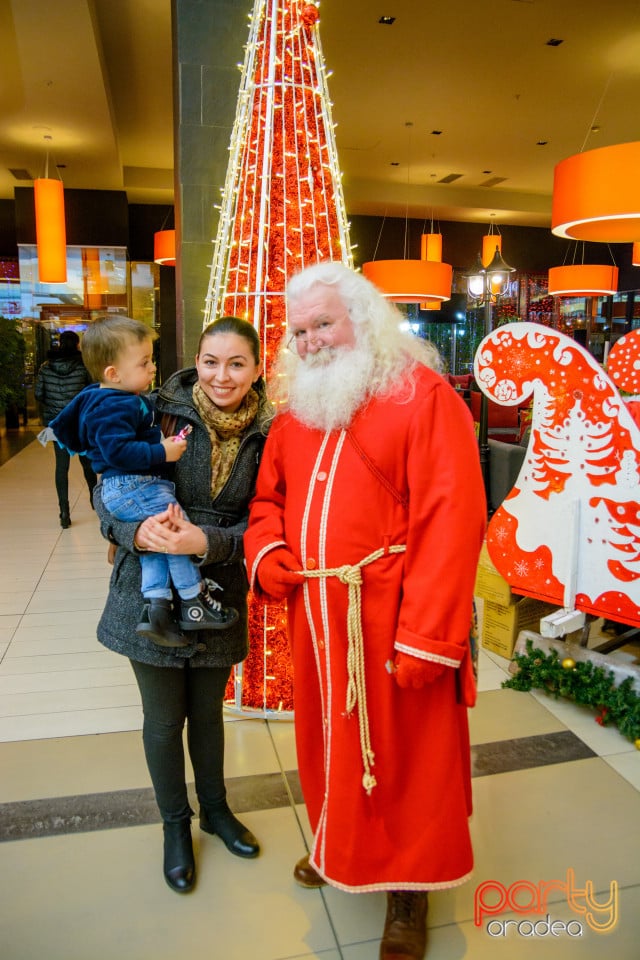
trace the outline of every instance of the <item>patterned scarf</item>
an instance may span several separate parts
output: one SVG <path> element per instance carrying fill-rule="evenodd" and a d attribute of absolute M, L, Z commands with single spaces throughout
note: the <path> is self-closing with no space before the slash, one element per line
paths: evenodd
<path fill-rule="evenodd" d="M 232 413 L 221 410 L 208 397 L 200 384 L 195 382 L 192 393 L 194 405 L 209 434 L 211 445 L 211 495 L 213 500 L 220 493 L 230 474 L 240 446 L 242 434 L 255 418 L 258 411 L 259 398 L 257 393 L 252 387 L 245 396 L 238 410 Z"/>

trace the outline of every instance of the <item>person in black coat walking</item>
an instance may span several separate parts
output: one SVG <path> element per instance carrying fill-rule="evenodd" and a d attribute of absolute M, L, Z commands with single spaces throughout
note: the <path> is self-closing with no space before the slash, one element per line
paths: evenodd
<path fill-rule="evenodd" d="M 52 348 L 48 353 L 48 358 L 38 371 L 34 390 L 36 399 L 42 404 L 44 425 L 47 426 L 81 390 L 91 382 L 91 378 L 84 365 L 79 347 L 79 336 L 73 331 L 64 331 L 60 336 L 60 344 L 58 348 Z M 68 489 L 68 478 L 70 462 L 70 453 L 54 442 L 55 462 L 55 482 L 59 505 L 60 524 L 64 530 L 71 525 Z M 88 459 L 84 456 L 79 456 L 87 486 L 91 503 L 97 478 Z"/>

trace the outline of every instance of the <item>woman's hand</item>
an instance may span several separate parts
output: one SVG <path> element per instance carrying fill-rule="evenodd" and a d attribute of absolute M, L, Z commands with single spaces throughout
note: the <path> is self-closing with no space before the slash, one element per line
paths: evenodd
<path fill-rule="evenodd" d="M 139 526 L 134 540 L 135 546 L 143 550 L 160 553 L 183 555 L 195 555 L 200 556 L 206 553 L 208 544 L 207 537 L 202 529 L 184 518 L 184 514 L 177 505 L 169 505 L 167 510 L 146 519 Z"/>

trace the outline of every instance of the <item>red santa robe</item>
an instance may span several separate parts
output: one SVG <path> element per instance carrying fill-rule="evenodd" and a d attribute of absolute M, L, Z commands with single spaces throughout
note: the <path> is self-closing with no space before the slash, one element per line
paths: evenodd
<path fill-rule="evenodd" d="M 288 618 L 294 668 L 294 712 L 300 780 L 314 836 L 311 865 L 333 885 L 349 891 L 441 889 L 467 880 L 473 865 L 468 823 L 471 807 L 470 759 L 467 717 L 461 687 L 469 688 L 469 637 L 476 563 L 485 529 L 485 497 L 471 416 L 462 401 L 440 375 L 422 366 L 414 373 L 410 392 L 373 399 L 357 412 L 348 430 L 325 432 L 304 426 L 289 413 L 276 417 L 266 444 L 244 543 L 252 585 L 257 583 L 260 561 L 269 550 L 286 544 L 308 571 L 355 565 L 378 549 L 406 545 L 406 552 L 388 552 L 362 569 L 361 608 L 367 719 L 364 725 L 355 709 L 347 711 L 347 631 L 348 587 L 336 577 L 305 579 L 288 600 Z M 449 666 L 440 678 L 420 689 L 400 689 L 388 668 L 398 650 Z M 376 785 L 368 791 L 363 787 L 363 726 L 368 727 Z"/>

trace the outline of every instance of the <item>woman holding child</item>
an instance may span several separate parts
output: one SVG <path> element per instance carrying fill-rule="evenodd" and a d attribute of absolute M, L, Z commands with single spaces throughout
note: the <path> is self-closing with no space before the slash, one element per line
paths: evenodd
<path fill-rule="evenodd" d="M 231 812 L 227 804 L 223 772 L 224 741 L 223 699 L 232 666 L 247 657 L 247 581 L 243 561 L 242 538 L 271 414 L 261 374 L 259 338 L 251 323 L 234 317 L 224 317 L 207 326 L 201 337 L 194 367 L 173 374 L 155 395 L 155 407 L 166 437 L 177 435 L 184 427 L 192 427 L 184 454 L 172 465 L 176 497 L 189 519 L 176 506 L 140 522 L 118 521 L 104 509 L 99 494 L 95 498 L 104 536 L 118 546 L 106 605 L 98 627 L 98 638 L 103 645 L 130 658 L 141 694 L 144 714 L 143 741 L 146 758 L 164 828 L 164 877 L 173 891 L 188 892 L 196 882 L 185 774 L 183 730 L 186 721 L 188 748 L 195 775 L 201 830 L 219 835 L 231 853 L 245 858 L 258 856 L 258 841 Z M 239 612 L 239 619 L 225 630 L 189 632 L 187 646 L 161 647 L 138 629 L 143 612 L 139 555 L 146 551 L 190 556 L 199 566 L 209 589 L 222 588 L 221 601 Z"/>

